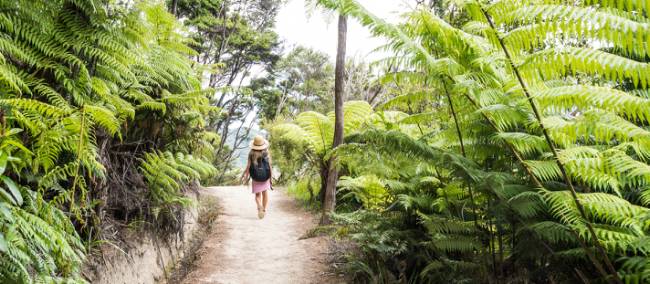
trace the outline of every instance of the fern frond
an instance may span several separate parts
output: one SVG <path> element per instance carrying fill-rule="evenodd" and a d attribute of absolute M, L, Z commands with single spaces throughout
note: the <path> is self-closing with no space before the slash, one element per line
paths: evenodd
<path fill-rule="evenodd" d="M 594 49 L 574 47 L 566 47 L 562 49 L 551 48 L 536 52 L 528 56 L 520 67 L 525 72 L 536 72 L 546 80 L 561 78 L 568 75 L 576 76 L 578 72 L 586 74 L 602 76 L 606 79 L 619 82 L 625 82 L 625 80 L 631 80 L 635 86 L 640 86 L 645 89 L 650 82 L 650 66 L 646 63 L 640 62 L 617 55 Z"/>

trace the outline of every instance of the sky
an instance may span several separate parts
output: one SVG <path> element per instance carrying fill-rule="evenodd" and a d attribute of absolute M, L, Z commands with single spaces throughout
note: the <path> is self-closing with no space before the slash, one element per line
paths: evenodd
<path fill-rule="evenodd" d="M 283 42 L 285 53 L 290 51 L 295 46 L 300 45 L 324 52 L 330 56 L 330 60 L 334 63 L 337 45 L 337 18 L 335 14 L 327 15 L 319 11 L 308 12 L 304 0 L 288 0 L 281 9 L 277 17 L 276 30 Z M 363 59 L 368 62 L 382 58 L 381 54 L 371 52 L 385 41 L 380 38 L 374 38 L 366 28 L 362 26 L 354 19 L 348 19 L 347 48 L 347 57 L 355 57 Z M 409 10 L 406 0 L 357 0 L 372 13 L 391 23 L 399 23 L 399 14 Z M 248 149 L 239 150 L 239 163 L 243 166 Z M 259 130 L 256 124 L 251 135 L 259 134 Z M 251 115 L 244 123 L 248 124 L 253 117 Z"/>
<path fill-rule="evenodd" d="M 337 39 L 337 16 L 333 14 L 327 15 L 319 11 L 313 11 L 310 16 L 305 7 L 305 0 L 289 0 L 281 9 L 277 18 L 276 31 L 284 41 L 287 52 L 292 46 L 299 45 L 313 48 L 327 53 L 333 61 L 336 55 Z M 370 52 L 384 42 L 380 39 L 372 37 L 369 31 L 355 20 L 348 19 L 347 57 L 361 57 L 370 60 L 379 59 L 379 55 Z M 357 0 L 367 9 L 374 14 L 392 23 L 398 23 L 399 13 L 408 10 L 404 0 Z"/>

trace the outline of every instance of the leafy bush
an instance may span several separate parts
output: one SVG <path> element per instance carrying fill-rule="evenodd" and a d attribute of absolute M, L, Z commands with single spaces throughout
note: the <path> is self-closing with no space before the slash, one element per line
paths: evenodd
<path fill-rule="evenodd" d="M 287 186 L 287 193 L 291 196 L 299 200 L 304 204 L 308 206 L 318 207 L 320 204 L 316 202 L 320 192 L 320 180 L 316 177 L 312 176 L 308 176 L 297 180 L 289 182 Z"/>
<path fill-rule="evenodd" d="M 396 123 L 417 126 L 417 132 L 407 132 L 398 127 L 372 129 L 349 137 L 346 145 L 335 150 L 348 176 L 341 181 L 342 189 L 351 193 L 341 199 L 355 209 L 376 211 L 366 222 L 342 221 L 360 247 L 364 265 L 357 266 L 370 282 L 462 282 L 481 283 L 504 282 L 582 282 L 647 283 L 648 236 L 646 192 L 648 188 L 648 119 L 646 114 L 648 101 L 648 7 L 644 1 L 456 1 L 432 3 L 435 9 L 420 8 L 406 14 L 402 24 L 392 25 L 371 14 L 354 0 L 321 0 L 321 5 L 356 18 L 374 33 L 390 39 L 384 48 L 395 53 L 383 61 L 391 70 L 381 82 L 396 94 L 382 109 L 405 111 L 407 116 Z M 378 246 L 384 232 L 419 249 L 408 250 L 408 258 Z M 382 186 L 388 195 L 386 205 L 373 200 L 374 194 Z M 415 231 L 412 238 L 391 232 L 405 227 Z M 395 264 L 407 259 L 422 260 L 403 263 L 407 268 Z M 388 216 L 402 216 L 398 222 Z"/>
<path fill-rule="evenodd" d="M 0 282 L 20 283 L 43 282 L 84 282 L 79 270 L 87 251 L 96 240 L 111 238 L 116 235 L 114 231 L 134 220 L 141 220 L 159 227 L 172 227 L 177 231 L 182 222 L 176 214 L 186 202 L 182 194 L 201 180 L 215 174 L 215 169 L 204 161 L 213 150 L 209 141 L 215 134 L 205 130 L 206 119 L 219 110 L 209 105 L 209 90 L 200 90 L 200 77 L 188 55 L 194 54 L 175 17 L 167 12 L 164 4 L 152 1 L 120 2 L 90 0 L 20 1 L 0 1 L 0 166 L 3 188 L 0 192 Z M 110 226 L 106 226 L 107 219 L 114 219 Z"/>
<path fill-rule="evenodd" d="M 25 188 L 19 189 L 7 176 L 2 176 L 4 182 L 12 191 L 11 197 L 2 189 L 4 199 L 0 201 L 0 223 L 2 227 L 0 234 L 0 253 L 4 256 L 0 258 L 0 276 L 4 279 L 22 283 L 43 282 L 58 282 L 72 280 L 81 282 L 80 267 L 85 257 L 85 248 L 68 216 L 61 210 L 44 200 L 40 194 Z M 8 197 L 15 199 L 8 201 Z"/>

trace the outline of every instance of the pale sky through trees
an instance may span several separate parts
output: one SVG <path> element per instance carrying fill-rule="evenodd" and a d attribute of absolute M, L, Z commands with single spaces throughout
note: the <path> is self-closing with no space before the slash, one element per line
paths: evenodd
<path fill-rule="evenodd" d="M 313 48 L 327 53 L 332 60 L 336 57 L 337 19 L 336 15 L 325 15 L 319 11 L 314 11 L 309 16 L 305 4 L 305 0 L 288 0 L 286 4 L 282 7 L 277 18 L 276 31 L 285 42 L 285 47 L 288 51 L 292 46 L 299 45 Z M 381 58 L 379 55 L 368 55 L 373 49 L 385 42 L 381 39 L 372 37 L 369 31 L 351 18 L 348 24 L 348 46 L 347 53 L 348 57 L 366 57 L 370 60 Z M 361 4 L 374 14 L 392 23 L 397 23 L 400 13 L 406 11 L 408 6 L 404 0 L 359 0 Z"/>
<path fill-rule="evenodd" d="M 328 54 L 333 65 L 336 56 L 337 40 L 337 16 L 333 14 L 325 14 L 320 10 L 316 10 L 309 13 L 305 5 L 305 0 L 288 0 L 281 8 L 277 18 L 276 31 L 283 42 L 285 55 L 295 46 L 300 45 L 318 50 Z M 371 54 L 374 49 L 386 42 L 383 38 L 374 38 L 366 27 L 361 26 L 355 19 L 348 19 L 347 48 L 347 58 L 356 57 L 368 62 L 382 58 L 382 54 L 377 53 Z M 400 14 L 409 10 L 408 0 L 357 0 L 369 11 L 391 23 L 398 23 Z M 244 149 L 238 152 L 240 156 L 238 163 L 245 164 L 245 155 L 249 149 Z M 254 76 L 259 76 L 265 71 L 259 68 L 253 70 Z M 259 128 L 255 123 L 251 135 L 258 134 Z M 251 114 L 243 123 L 248 124 L 255 117 Z M 233 124 L 233 128 L 238 128 L 239 124 Z M 416 2 L 411 0 L 411 5 Z M 247 84 L 248 80 L 243 81 Z"/>

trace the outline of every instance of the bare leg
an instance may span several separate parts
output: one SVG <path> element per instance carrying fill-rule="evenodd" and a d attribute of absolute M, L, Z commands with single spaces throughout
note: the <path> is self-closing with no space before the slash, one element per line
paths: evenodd
<path fill-rule="evenodd" d="M 255 199 L 257 206 L 258 209 L 262 207 L 262 193 L 255 193 Z"/>
<path fill-rule="evenodd" d="M 262 198 L 262 193 L 256 193 L 255 200 L 256 200 L 258 215 L 259 220 L 264 218 L 264 212 L 262 204 L 261 206 Z"/>
<path fill-rule="evenodd" d="M 269 199 L 268 196 L 268 190 L 266 190 L 262 192 L 262 195 L 263 205 L 264 210 L 265 212 L 268 204 Z"/>

